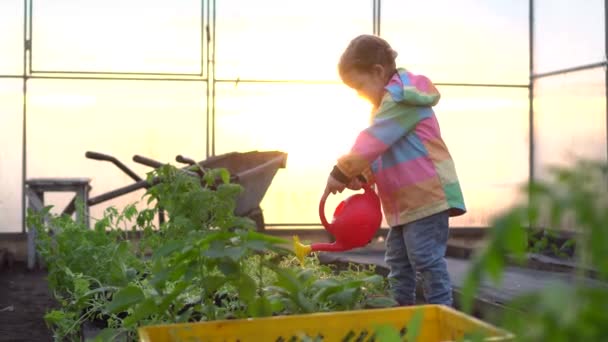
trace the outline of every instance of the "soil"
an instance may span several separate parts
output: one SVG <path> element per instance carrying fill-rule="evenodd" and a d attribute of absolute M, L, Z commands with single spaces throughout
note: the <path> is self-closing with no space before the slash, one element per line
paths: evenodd
<path fill-rule="evenodd" d="M 0 341 L 52 341 L 52 333 L 47 327 L 43 318 L 45 313 L 59 306 L 52 297 L 47 285 L 45 270 L 36 270 L 28 271 L 24 263 L 13 263 L 10 268 L 0 268 Z"/>

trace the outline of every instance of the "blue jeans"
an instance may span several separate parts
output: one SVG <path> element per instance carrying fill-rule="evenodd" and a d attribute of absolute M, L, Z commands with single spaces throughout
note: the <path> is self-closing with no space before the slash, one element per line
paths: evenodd
<path fill-rule="evenodd" d="M 414 305 L 416 301 L 416 272 L 420 273 L 422 282 L 423 293 L 427 303 L 434 304 L 452 305 L 452 291 L 446 262 L 444 258 L 449 232 L 449 213 L 446 211 L 403 225 L 392 227 L 389 231 L 386 242 L 386 249 L 385 260 L 390 269 L 389 282 L 396 301 L 401 305 Z"/>

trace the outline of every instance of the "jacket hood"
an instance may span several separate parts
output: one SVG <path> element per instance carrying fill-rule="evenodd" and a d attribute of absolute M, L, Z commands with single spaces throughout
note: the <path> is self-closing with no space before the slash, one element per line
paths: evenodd
<path fill-rule="evenodd" d="M 434 85 L 426 76 L 420 75 L 416 75 L 403 68 L 398 68 L 397 71 L 389 81 L 385 88 L 392 98 L 393 101 L 415 106 L 433 106 L 437 104 L 440 98 L 440 94 Z"/>

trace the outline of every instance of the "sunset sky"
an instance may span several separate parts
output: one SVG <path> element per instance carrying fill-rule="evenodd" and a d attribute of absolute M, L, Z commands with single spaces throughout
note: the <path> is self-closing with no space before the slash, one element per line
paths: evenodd
<path fill-rule="evenodd" d="M 372 1 L 274 1 L 217 0 L 216 77 L 220 79 L 253 79 L 326 81 L 318 84 L 217 83 L 216 153 L 256 150 L 279 150 L 289 153 L 287 168 L 279 170 L 262 204 L 266 223 L 318 223 L 316 208 L 328 173 L 337 157 L 348 150 L 357 134 L 368 123 L 370 106 L 338 80 L 336 65 L 341 52 L 354 36 L 372 31 Z M 130 160 L 135 153 L 169 162 L 179 153 L 201 160 L 205 158 L 205 82 L 54 80 L 28 80 L 28 177 L 91 177 L 93 196 L 131 183 L 130 179 L 111 164 L 85 159 L 84 152 L 89 150 L 112 154 L 143 175 L 150 170 Z M 85 71 L 201 73 L 200 1 L 135 0 L 121 1 L 34 0 L 33 67 L 35 71 Z M 383 1 L 382 6 L 382 34 L 399 53 L 398 63 L 439 83 L 493 83 L 523 85 L 528 83 L 528 4 L 526 0 Z M 455 160 L 469 213 L 450 222 L 454 226 L 486 226 L 492 217 L 516 201 L 518 185 L 526 181 L 528 173 L 528 89 L 438 86 L 443 98 L 435 109 L 447 144 Z M 535 99 L 538 163 L 565 164 L 578 155 L 606 159 L 606 113 L 604 69 L 596 69 L 538 80 Z M 536 68 L 541 72 L 604 61 L 603 0 L 588 0 L 584 2 L 537 0 Z M 0 232 L 21 230 L 21 166 L 22 80 L 0 77 Z M 23 0 L 0 0 L 0 75 L 22 74 Z M 141 192 L 107 203 L 118 206 L 140 199 Z M 69 198 L 54 194 L 48 200 L 62 207 Z M 351 193 L 331 197 L 328 209 Z M 105 206 L 94 206 L 92 216 L 99 217 Z"/>

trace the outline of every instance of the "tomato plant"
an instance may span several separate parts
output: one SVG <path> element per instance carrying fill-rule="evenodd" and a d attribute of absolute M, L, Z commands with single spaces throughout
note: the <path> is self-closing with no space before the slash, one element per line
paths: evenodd
<path fill-rule="evenodd" d="M 243 190 L 240 185 L 229 183 L 230 176 L 225 169 L 208 170 L 202 179 L 190 176 L 173 166 L 166 165 L 150 173 L 147 180 L 160 179 L 146 193 L 147 208 L 138 211 L 133 203 L 120 211 L 109 207 L 91 230 L 67 216 L 51 215 L 48 207 L 40 213 L 28 213 L 29 226 L 37 227 L 40 238 L 39 251 L 48 268 L 50 287 L 61 306 L 44 317 L 53 330 L 56 340 L 78 340 L 82 322 L 96 320 L 104 321 L 107 325 L 98 338 L 109 341 L 120 334 L 135 341 L 137 327 L 152 324 L 201 321 L 377 307 L 394 306 L 395 302 L 389 297 L 385 279 L 375 274 L 373 268 L 352 267 L 346 271 L 338 273 L 330 267 L 320 265 L 316 257 L 307 258 L 305 268 L 300 267 L 291 252 L 283 247 L 288 241 L 255 231 L 252 220 L 234 215 L 236 198 Z M 169 218 L 158 227 L 153 220 L 161 207 Z M 140 232 L 141 238 L 137 242 L 129 239 L 128 230 Z"/>

